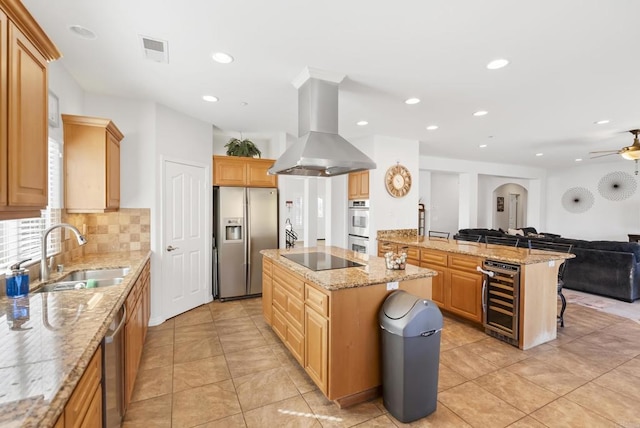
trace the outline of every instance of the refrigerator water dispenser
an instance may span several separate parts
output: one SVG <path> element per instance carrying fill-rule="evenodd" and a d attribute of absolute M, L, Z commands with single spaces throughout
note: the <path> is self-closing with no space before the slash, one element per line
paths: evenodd
<path fill-rule="evenodd" d="M 234 218 L 232 219 L 225 219 L 225 241 L 242 241 L 242 225 L 241 218 Z"/>

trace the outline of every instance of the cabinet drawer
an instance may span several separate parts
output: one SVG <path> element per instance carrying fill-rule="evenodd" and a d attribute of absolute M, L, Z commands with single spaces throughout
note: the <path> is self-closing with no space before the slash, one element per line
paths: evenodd
<path fill-rule="evenodd" d="M 286 313 L 288 302 L 287 304 L 288 299 L 287 294 L 279 284 L 275 284 L 273 288 L 273 306 L 274 306 L 283 313 Z"/>
<path fill-rule="evenodd" d="M 274 306 L 272 316 L 272 327 L 274 331 L 283 342 L 286 342 L 287 332 L 287 323 L 285 317 L 281 313 L 277 307 Z"/>
<path fill-rule="evenodd" d="M 287 331 L 287 344 L 292 353 L 292 354 L 301 365 L 304 366 L 304 335 L 294 329 L 289 328 Z"/>
<path fill-rule="evenodd" d="M 282 268 L 274 264 L 272 271 L 272 276 L 274 281 L 280 284 L 294 297 L 302 301 L 304 298 L 304 282 L 301 278 L 289 273 Z"/>
<path fill-rule="evenodd" d="M 265 274 L 269 276 L 272 276 L 272 262 L 268 259 L 265 257 L 263 257 L 262 267 L 263 271 L 263 274 Z"/>
<path fill-rule="evenodd" d="M 93 396 L 83 421 L 80 428 L 91 428 L 100 427 L 102 424 L 102 389 L 100 385 L 98 385 Z"/>
<path fill-rule="evenodd" d="M 378 252 L 383 254 L 381 255 L 384 256 L 384 253 L 389 252 L 397 252 L 398 248 L 397 244 L 384 241 L 380 241 L 378 245 Z"/>
<path fill-rule="evenodd" d="M 328 317 L 329 312 L 329 297 L 320 291 L 307 284 L 305 287 L 305 302 L 309 307 L 314 309 L 317 312 L 325 317 Z"/>
<path fill-rule="evenodd" d="M 467 271 L 472 272 L 477 272 L 476 267 L 482 265 L 482 259 L 476 257 L 456 255 L 449 255 L 449 267 L 452 269 Z"/>
<path fill-rule="evenodd" d="M 286 317 L 289 322 L 290 326 L 294 328 L 301 334 L 304 330 L 304 305 L 301 300 L 288 296 L 287 302 L 287 306 Z"/>
<path fill-rule="evenodd" d="M 433 265 L 437 265 L 445 267 L 447 266 L 447 254 L 443 252 L 434 251 L 430 250 L 422 250 L 421 255 L 421 261 L 425 263 Z"/>
<path fill-rule="evenodd" d="M 407 258 L 411 260 L 412 259 L 416 261 L 420 260 L 420 249 L 416 247 L 406 247 Z"/>
<path fill-rule="evenodd" d="M 100 382 L 102 370 L 102 349 L 98 348 L 88 365 L 84 373 L 71 396 L 65 408 L 65 427 L 79 427 L 82 423 L 91 401 L 94 395 L 96 388 Z"/>

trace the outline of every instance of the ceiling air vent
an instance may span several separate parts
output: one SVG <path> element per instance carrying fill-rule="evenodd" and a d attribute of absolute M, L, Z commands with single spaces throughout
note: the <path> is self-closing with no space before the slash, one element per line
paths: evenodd
<path fill-rule="evenodd" d="M 148 60 L 154 61 L 155 62 L 168 63 L 168 42 L 164 40 L 152 38 L 151 37 L 139 35 L 144 53 L 144 57 Z"/>

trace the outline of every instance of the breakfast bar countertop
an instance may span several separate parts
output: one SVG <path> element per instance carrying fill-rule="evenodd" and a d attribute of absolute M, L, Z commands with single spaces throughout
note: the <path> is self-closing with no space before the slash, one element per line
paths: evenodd
<path fill-rule="evenodd" d="M 397 282 L 436 276 L 436 271 L 407 264 L 405 270 L 390 270 L 386 268 L 385 259 L 377 256 L 364 254 L 332 246 L 326 247 L 308 247 L 288 249 L 276 249 L 262 250 L 261 254 L 310 281 L 328 290 L 336 290 L 366 286 L 390 282 Z M 362 264 L 365 266 L 317 271 L 311 270 L 282 256 L 297 253 L 311 253 L 314 252 L 323 252 Z"/>
<path fill-rule="evenodd" d="M 126 298 L 150 256 L 150 252 L 125 252 L 87 255 L 67 264 L 65 273 L 52 273 L 48 284 L 74 271 L 85 269 L 110 268 L 130 266 L 130 271 L 121 284 L 106 287 L 38 293 L 33 291 L 41 284 L 35 281 L 28 296 L 16 299 L 0 297 L 0 426 L 46 427 L 54 425 L 97 348 L 108 330 L 109 325 Z"/>
<path fill-rule="evenodd" d="M 431 238 L 423 236 L 415 236 L 415 229 L 413 234 L 403 233 L 403 229 L 397 232 L 391 231 L 378 232 L 378 241 L 384 241 L 401 245 L 430 249 L 473 256 L 522 265 L 542 263 L 554 260 L 562 260 L 576 257 L 573 254 L 561 253 L 537 249 L 531 249 L 492 244 L 489 244 L 438 238 Z"/>

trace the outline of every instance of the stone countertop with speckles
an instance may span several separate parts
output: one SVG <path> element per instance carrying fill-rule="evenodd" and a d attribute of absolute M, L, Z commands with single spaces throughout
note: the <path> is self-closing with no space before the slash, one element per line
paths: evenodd
<path fill-rule="evenodd" d="M 392 233 L 387 233 L 378 237 L 378 241 L 384 241 L 404 245 L 428 249 L 438 250 L 447 252 L 473 256 L 522 265 L 542 263 L 548 262 L 552 260 L 562 260 L 576 257 L 574 254 L 570 254 L 536 249 L 531 249 L 511 247 L 500 245 L 460 241 L 451 239 L 433 238 L 421 236 L 410 236 L 400 233 L 396 235 Z"/>
<path fill-rule="evenodd" d="M 31 292 L 27 297 L 16 299 L 0 297 L 0 426 L 23 427 L 52 427 L 62 413 L 72 392 L 106 333 L 113 318 L 122 305 L 150 256 L 150 252 L 127 252 L 89 255 L 65 265 L 66 271 L 62 273 L 52 273 L 51 279 L 45 283 L 51 283 L 77 270 L 100 268 L 132 267 L 121 284 L 107 287 L 42 293 L 34 292 L 41 284 L 37 281 L 31 284 Z"/>
<path fill-rule="evenodd" d="M 407 264 L 405 270 L 392 270 L 386 269 L 385 259 L 376 256 L 364 254 L 332 246 L 325 247 L 309 247 L 289 249 L 278 249 L 262 250 L 260 253 L 293 272 L 318 285 L 328 290 L 336 290 L 366 286 L 390 282 L 397 282 L 436 276 L 436 271 Z M 365 266 L 329 270 L 313 271 L 282 256 L 287 254 L 300 253 L 310 253 L 313 252 L 324 252 L 359 263 Z"/>

